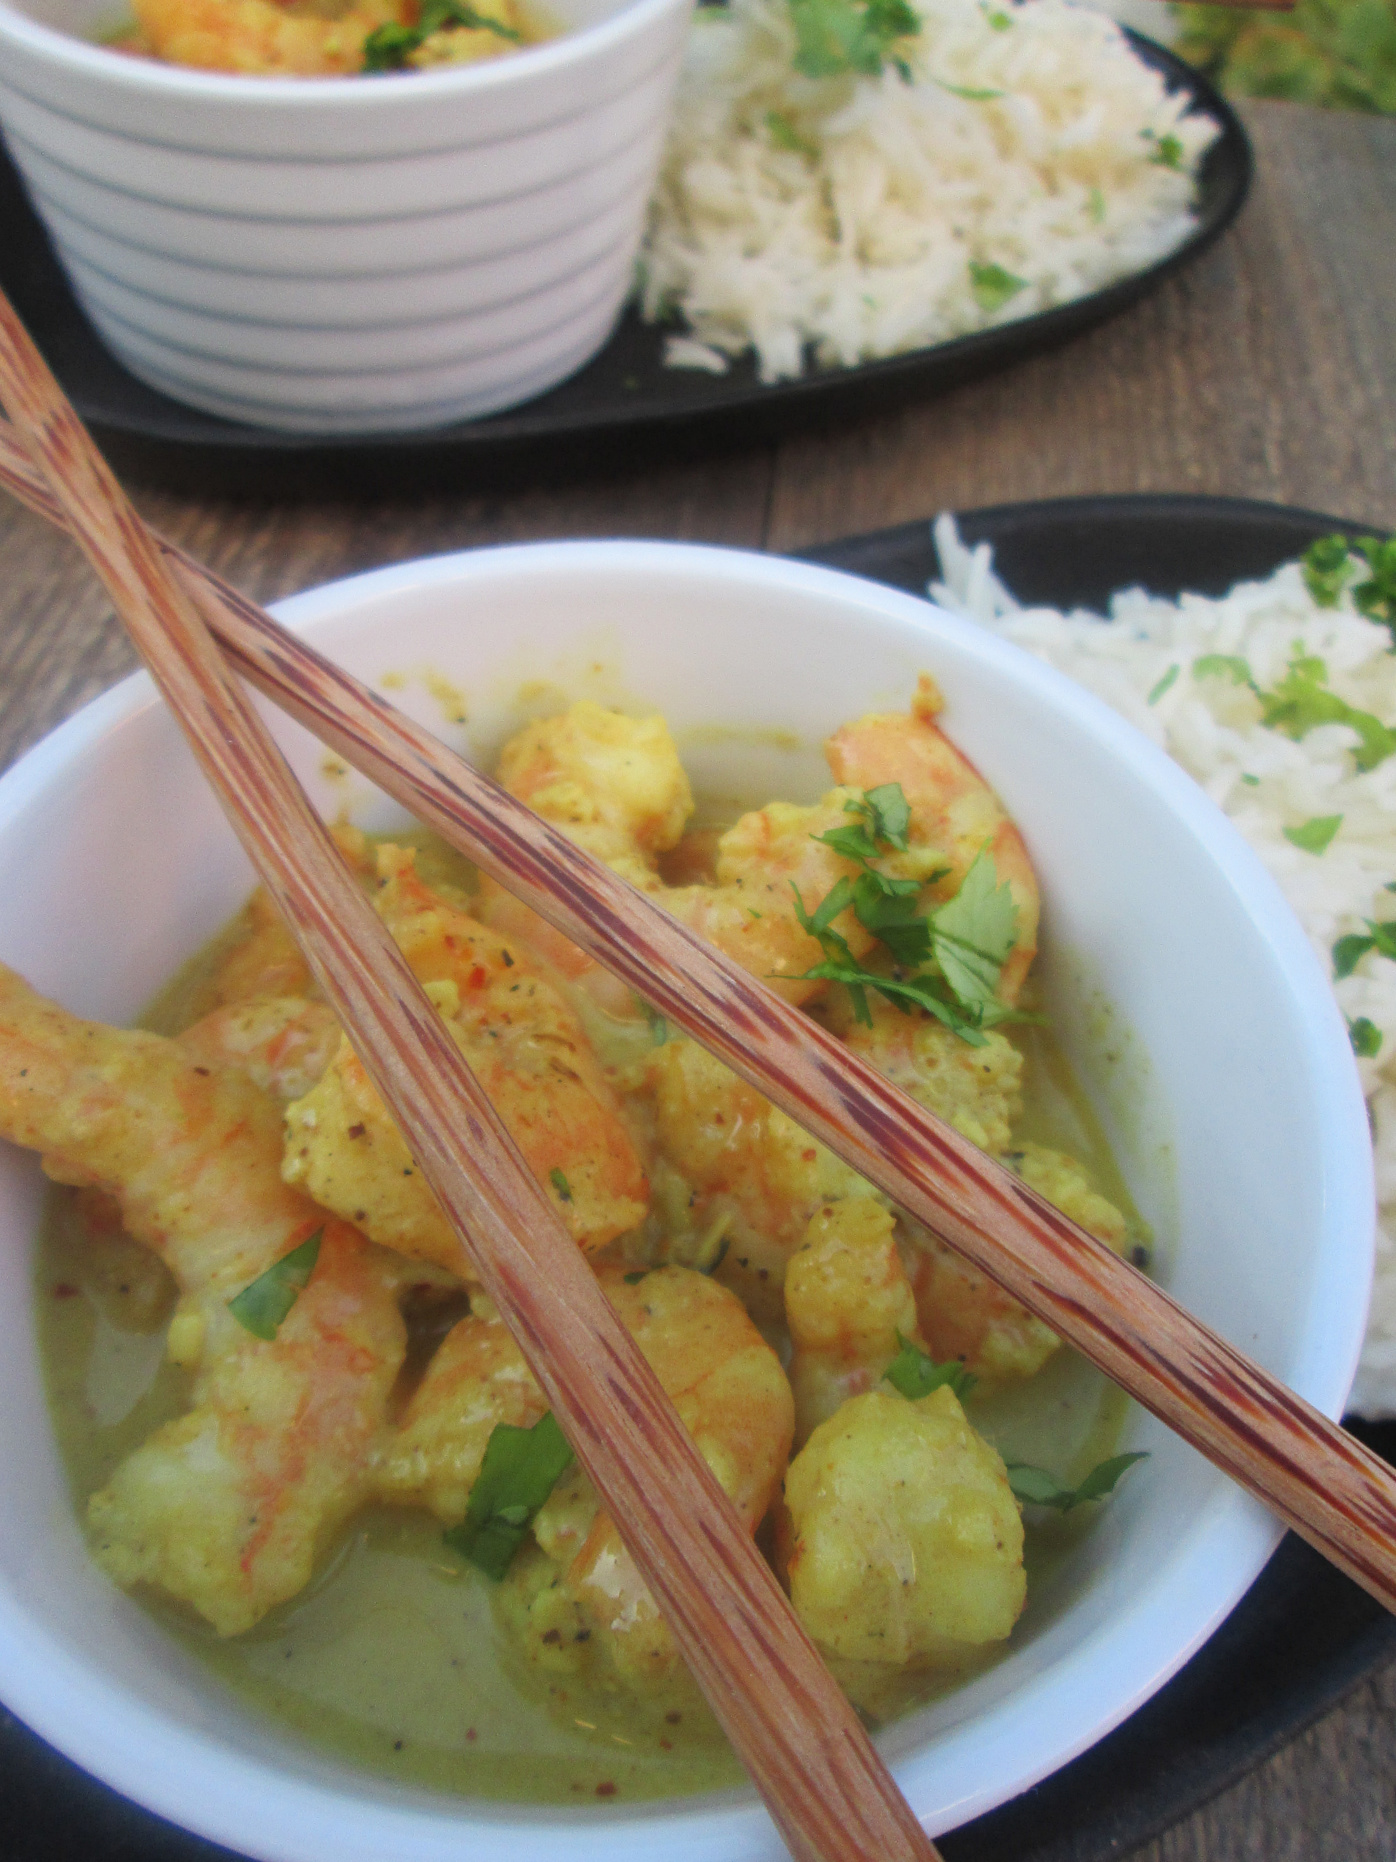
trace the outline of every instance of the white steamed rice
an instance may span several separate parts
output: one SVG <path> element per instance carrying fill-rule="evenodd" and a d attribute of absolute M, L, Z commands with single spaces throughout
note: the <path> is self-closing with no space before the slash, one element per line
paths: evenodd
<path fill-rule="evenodd" d="M 1062 0 L 915 0 L 923 29 L 898 43 L 915 81 L 888 67 L 880 75 L 811 79 L 795 71 L 796 36 L 787 0 L 731 0 L 727 7 L 699 9 L 641 262 L 643 312 L 650 319 L 681 311 L 690 332 L 671 341 L 669 360 L 679 366 L 716 368 L 754 345 L 764 382 L 801 374 L 808 345 L 819 364 L 844 365 L 918 348 L 1069 302 L 1151 264 L 1179 245 L 1193 227 L 1194 173 L 1218 130 L 1138 59 L 1112 19 Z M 996 308 L 977 298 L 970 265 L 998 267 L 1022 286 Z"/>
<path fill-rule="evenodd" d="M 1245 659 L 1263 691 L 1281 682 L 1298 644 L 1327 664 L 1328 686 L 1354 707 L 1396 724 L 1396 655 L 1389 630 L 1360 616 L 1346 593 L 1337 609 L 1320 608 L 1309 594 L 1297 563 L 1284 566 L 1266 581 L 1239 585 L 1220 600 L 1186 593 L 1175 603 L 1132 588 L 1112 597 L 1109 620 L 1087 613 L 1020 607 L 994 574 L 989 546 L 964 547 L 952 517 L 941 515 L 933 529 L 943 579 L 929 590 L 939 604 L 1010 639 L 1092 690 L 1169 753 L 1201 784 L 1268 865 L 1328 971 L 1337 938 L 1366 931 L 1366 920 L 1396 920 L 1396 899 L 1387 888 L 1396 878 L 1396 755 L 1363 774 L 1353 766 L 1354 731 L 1344 724 L 1323 724 L 1296 741 L 1263 724 L 1255 694 L 1224 676 L 1193 676 L 1197 660 L 1210 654 Z M 1372 952 L 1333 987 L 1348 1021 L 1367 1018 L 1383 1036 L 1376 1056 L 1358 1060 L 1373 1129 L 1378 1199 L 1376 1274 L 1367 1337 L 1349 1408 L 1372 1419 L 1396 1413 L 1396 961 Z M 1284 830 L 1338 814 L 1342 824 L 1322 855 L 1306 852 L 1285 838 Z"/>

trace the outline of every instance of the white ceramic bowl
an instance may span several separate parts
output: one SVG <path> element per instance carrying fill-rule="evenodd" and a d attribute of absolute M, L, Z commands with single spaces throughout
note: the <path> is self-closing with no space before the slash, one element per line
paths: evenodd
<path fill-rule="evenodd" d="M 734 552 L 647 543 L 577 543 L 477 551 L 364 575 L 283 603 L 283 618 L 364 679 L 406 672 L 405 707 L 439 728 L 428 670 L 465 692 L 470 750 L 486 758 L 518 720 L 522 689 L 537 708 L 578 694 L 663 708 L 701 791 L 812 797 L 828 784 L 818 745 L 831 728 L 868 708 L 905 705 L 918 672 L 931 669 L 949 701 L 944 723 L 991 779 L 1021 826 L 1043 882 L 1048 1002 L 1144 1213 L 1157 1227 L 1161 1276 L 1184 1303 L 1330 1415 L 1339 1415 L 1362 1335 L 1370 1262 L 1372 1199 L 1367 1123 L 1344 1028 L 1321 970 L 1269 876 L 1199 789 L 1100 703 L 1015 649 L 906 595 L 821 569 Z M 128 1795 L 240 1852 L 285 1862 L 626 1862 L 733 1862 L 783 1853 L 755 1799 L 741 1794 L 632 1808 L 544 1811 L 440 1798 L 351 1770 L 248 1712 L 89 1563 L 49 1430 L 30 1315 L 30 1254 L 42 1189 L 33 1159 L 0 1148 L 0 1694 L 39 1732 Z M 935 1833 L 1006 1800 L 1093 1742 L 1160 1686 L 1227 1613 L 1263 1565 L 1279 1535 L 1273 1520 L 1150 1418 L 1133 1415 L 1126 1441 L 1152 1452 L 1063 1570 L 1035 1598 L 1007 1659 L 957 1693 L 894 1726 L 880 1741 L 915 1809 Z M 250 883 L 246 864 L 145 679 L 131 679 L 72 719 L 0 782 L 0 957 L 78 1012 L 121 1021 L 232 912 Z M 282 721 L 277 732 L 320 805 L 386 826 L 392 811 L 364 785 L 327 779 L 318 747 Z"/>
<path fill-rule="evenodd" d="M 112 0 L 0 0 L 0 127 L 83 307 L 106 342 L 133 373 L 177 399 L 233 419 L 304 431 L 403 430 L 479 415 L 528 399 L 572 373 L 605 343 L 626 295 L 661 147 L 692 0 L 549 0 L 548 13 L 564 30 L 549 42 L 473 66 L 381 78 L 265 79 L 206 73 L 118 55 L 92 41 L 113 14 Z"/>

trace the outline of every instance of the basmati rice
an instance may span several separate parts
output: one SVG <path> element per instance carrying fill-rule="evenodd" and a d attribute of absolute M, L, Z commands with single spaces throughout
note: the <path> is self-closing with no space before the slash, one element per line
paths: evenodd
<path fill-rule="evenodd" d="M 1218 126 L 1169 92 L 1106 15 L 1057 0 L 915 0 L 923 30 L 896 43 L 913 82 L 888 65 L 879 76 L 805 77 L 793 65 L 798 43 L 787 0 L 731 0 L 727 7 L 699 9 L 641 261 L 643 313 L 653 319 L 680 312 L 689 338 L 720 358 L 755 348 L 763 382 L 800 375 L 809 353 L 822 365 L 845 365 L 922 347 L 1064 304 L 1148 266 L 1181 244 L 1193 227 L 1194 177 Z M 710 366 L 692 346 L 673 351 L 676 364 Z"/>
<path fill-rule="evenodd" d="M 1234 661 L 1244 663 L 1256 687 L 1272 692 L 1300 652 L 1323 660 L 1329 689 L 1386 725 L 1396 724 L 1396 660 L 1390 631 L 1358 614 L 1346 590 L 1335 609 L 1317 606 L 1296 563 L 1284 566 L 1266 581 L 1241 584 L 1220 600 L 1186 593 L 1174 603 L 1133 588 L 1113 596 L 1108 617 L 1020 606 L 994 574 L 989 546 L 964 547 L 952 517 L 942 514 L 933 530 L 943 578 L 929 589 L 937 603 L 1008 638 L 1088 687 L 1174 757 L 1222 808 L 1273 873 L 1329 973 L 1337 939 L 1366 932 L 1367 921 L 1396 920 L 1396 754 L 1363 773 L 1354 764 L 1355 731 L 1341 722 L 1318 725 L 1297 741 L 1261 721 L 1261 704 Z M 1350 1026 L 1365 1018 L 1382 1036 L 1375 1056 L 1358 1060 L 1373 1130 L 1379 1208 L 1375 1281 L 1367 1336 L 1349 1409 L 1369 1419 L 1396 1414 L 1396 964 L 1371 950 L 1333 987 Z M 1321 853 L 1308 851 L 1285 835 L 1322 842 L 1327 826 L 1306 837 L 1305 825 L 1342 819 Z"/>

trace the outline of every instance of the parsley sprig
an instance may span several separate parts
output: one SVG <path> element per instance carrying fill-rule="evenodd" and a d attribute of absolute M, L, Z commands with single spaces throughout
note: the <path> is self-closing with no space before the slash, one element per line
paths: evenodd
<path fill-rule="evenodd" d="M 999 885 L 994 863 L 987 851 L 980 851 L 955 895 L 939 908 L 923 914 L 917 905 L 924 881 L 891 876 L 874 863 L 887 851 L 907 852 L 910 809 L 899 783 L 869 790 L 861 799 L 844 804 L 855 821 L 814 837 L 860 867 L 857 876 L 844 875 L 811 913 L 793 882 L 796 916 L 803 929 L 820 944 L 825 961 L 806 972 L 806 978 L 840 982 L 848 988 L 856 1019 L 865 1026 L 873 1025 L 867 992 L 872 989 L 906 1013 L 919 1006 L 974 1045 L 984 1044 L 983 1030 L 1008 1019 L 1026 1019 L 998 998 L 1001 971 L 1016 938 L 1017 911 L 1009 887 Z M 873 971 L 858 961 L 834 922 L 848 909 L 893 958 L 894 974 Z M 944 867 L 929 877 L 933 881 L 950 871 Z"/>
<path fill-rule="evenodd" d="M 876 77 L 887 62 L 910 84 L 913 75 L 906 59 L 894 50 L 899 41 L 917 35 L 921 29 L 921 18 L 907 0 L 788 0 L 797 40 L 794 67 L 804 75 L 818 79 L 854 73 Z"/>
<path fill-rule="evenodd" d="M 416 25 L 409 27 L 392 21 L 380 26 L 365 39 L 363 50 L 365 74 L 380 74 L 406 68 L 409 57 L 434 33 L 451 28 L 487 30 L 510 42 L 521 43 L 521 33 L 504 23 L 477 11 L 464 0 L 422 0 Z"/>
<path fill-rule="evenodd" d="M 575 1457 L 551 1411 L 547 1411 L 531 1429 L 500 1423 L 490 1433 L 480 1470 L 470 1492 L 465 1520 L 444 1534 L 444 1542 L 496 1581 L 502 1579 L 536 1516 Z"/>

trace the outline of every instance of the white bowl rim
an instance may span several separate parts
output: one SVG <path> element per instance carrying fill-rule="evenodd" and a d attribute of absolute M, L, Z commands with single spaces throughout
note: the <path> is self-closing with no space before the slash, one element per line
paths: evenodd
<path fill-rule="evenodd" d="M 657 1851 L 685 1862 L 716 1854 L 765 1859 L 781 1853 L 751 1792 L 592 1810 L 582 1826 L 553 1809 L 446 1798 L 407 1805 L 371 1804 L 302 1780 L 289 1787 L 313 1814 L 309 1839 L 284 1826 L 248 1849 L 247 1790 L 258 1770 L 192 1730 L 155 1723 L 176 1748 L 175 1762 L 153 1771 L 142 1735 L 145 1710 L 113 1692 L 108 1715 L 127 1715 L 119 1734 L 91 1700 L 76 1713 L 62 1695 L 66 1656 L 47 1668 L 48 1646 L 27 1620 L 12 1623 L 0 1595 L 0 1672 L 22 1650 L 31 1685 L 16 1687 L 7 1673 L 5 1694 L 22 1718 L 106 1782 L 188 1829 L 275 1862 L 326 1862 L 327 1812 L 339 1812 L 334 1834 L 336 1862 L 375 1862 L 389 1843 L 403 1862 L 447 1862 L 470 1834 L 512 1840 L 522 1862 L 554 1854 L 565 1828 L 568 1862 L 645 1862 Z M 336 580 L 277 603 L 272 611 L 298 634 L 359 604 L 424 584 L 467 581 L 507 572 L 551 574 L 602 567 L 642 576 L 661 568 L 827 593 L 831 581 L 847 583 L 892 619 L 947 630 L 1010 681 L 1031 681 L 1080 729 L 1115 752 L 1156 790 L 1210 852 L 1263 930 L 1302 1007 L 1311 1058 L 1322 1081 L 1325 1148 L 1332 1145 L 1335 1210 L 1327 1211 L 1328 1239 L 1365 1234 L 1368 1263 L 1372 1247 L 1372 1161 L 1365 1108 L 1345 1029 L 1320 967 L 1272 876 L 1209 797 L 1163 753 L 1092 694 L 1005 641 L 914 596 L 833 569 L 711 545 L 612 540 L 490 546 L 421 559 Z M 1011 1775 L 990 1790 L 973 1786 L 937 1819 L 933 1835 L 1007 1801 L 1099 1740 L 1170 1678 L 1228 1614 L 1262 1569 L 1282 1534 L 1282 1525 L 1236 1488 L 1222 1487 L 1191 1523 L 1194 1550 L 1165 1592 L 1121 1615 L 1015 1694 L 993 1745 L 1010 1753 Z M 147 674 L 137 672 L 92 702 L 35 745 L 0 780 L 0 825 L 24 810 L 53 779 L 108 733 L 159 702 Z M 1318 1276 L 1302 1394 L 1326 1415 L 1340 1416 L 1361 1345 L 1368 1290 L 1357 1275 Z M 224 1770 L 217 1791 L 187 1770 L 211 1754 Z M 914 1802 L 918 1754 L 914 1751 L 893 1768 Z M 1059 1697 L 1054 1719 L 1033 1710 L 1033 1697 L 1048 1685 Z M 1335 1356 L 1324 1341 L 1346 1336 L 1349 1349 Z M 1075 1671 L 1091 1688 L 1058 1688 Z M 970 1724 L 939 1735 L 941 1745 L 958 1739 Z M 1226 1573 L 1218 1576 L 1217 1553 L 1225 1547 Z M 1314 1345 L 1328 1361 L 1313 1364 Z"/>
<path fill-rule="evenodd" d="M 625 0 L 606 18 L 523 48 L 520 53 L 438 70 L 384 75 L 378 82 L 362 73 L 320 77 L 269 77 L 213 72 L 122 54 L 44 24 L 7 0 L 0 0 L 0 33 L 32 54 L 95 83 L 105 83 L 134 100 L 175 96 L 195 102 L 248 103 L 301 115 L 308 110 L 320 114 L 345 107 L 383 114 L 411 105 L 509 88 L 560 72 L 593 54 L 603 60 L 617 44 L 644 32 L 652 21 L 676 10 L 686 0 Z"/>

